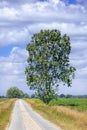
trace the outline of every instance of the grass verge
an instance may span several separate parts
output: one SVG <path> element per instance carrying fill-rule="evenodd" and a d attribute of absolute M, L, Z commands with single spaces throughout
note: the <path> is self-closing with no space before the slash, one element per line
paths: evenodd
<path fill-rule="evenodd" d="M 64 130 L 86 130 L 87 128 L 87 112 L 80 112 L 76 110 L 69 108 L 66 106 L 53 106 L 47 105 L 42 102 L 38 99 L 26 99 L 24 100 L 28 102 L 27 103 L 31 104 L 32 108 L 34 109 L 44 117 L 51 121 L 52 122 L 59 126 Z"/>
<path fill-rule="evenodd" d="M 14 104 L 16 100 L 17 99 L 10 99 L 8 100 L 9 99 L 5 100 L 6 101 L 2 103 L 4 104 L 0 104 L 0 130 L 5 130 L 8 123 L 9 123 L 11 114 Z"/>

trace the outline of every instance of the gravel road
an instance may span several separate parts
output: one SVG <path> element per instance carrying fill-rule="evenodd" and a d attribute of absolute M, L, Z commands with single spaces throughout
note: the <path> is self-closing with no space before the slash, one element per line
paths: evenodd
<path fill-rule="evenodd" d="M 10 125 L 9 123 L 8 128 L 5 129 L 8 130 L 62 130 L 59 128 L 58 127 L 47 120 L 45 119 L 37 113 L 31 108 L 29 104 L 28 104 L 24 101 L 20 99 L 19 98 L 16 102 L 13 110 Z"/>

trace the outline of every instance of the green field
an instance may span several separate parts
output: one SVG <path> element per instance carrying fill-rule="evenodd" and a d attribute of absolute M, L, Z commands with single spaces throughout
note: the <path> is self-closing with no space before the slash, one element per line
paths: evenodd
<path fill-rule="evenodd" d="M 62 128 L 62 130 L 87 130 L 87 99 L 85 98 L 58 98 L 57 100 L 53 99 L 48 105 L 43 103 L 40 99 L 24 99 L 25 101 L 31 105 L 33 109 L 34 109 L 43 116 L 43 117 L 48 119 L 49 120 Z M 15 102 L 17 100 L 15 99 L 0 99 L 0 130 L 5 130 L 6 126 L 10 120 L 11 113 Z"/>
<path fill-rule="evenodd" d="M 43 103 L 41 100 L 37 99 L 25 99 L 25 101 L 27 101 L 30 105 L 31 103 L 32 108 L 34 109 L 44 117 L 48 119 L 49 120 L 62 128 L 62 130 L 87 130 L 87 99 L 83 98 L 59 98 L 56 100 L 52 100 L 48 105 Z"/>
<path fill-rule="evenodd" d="M 56 101 L 55 99 L 50 102 L 50 103 L 48 104 L 53 105 L 65 106 L 78 110 L 79 111 L 83 111 L 87 112 L 87 98 L 58 98 Z"/>

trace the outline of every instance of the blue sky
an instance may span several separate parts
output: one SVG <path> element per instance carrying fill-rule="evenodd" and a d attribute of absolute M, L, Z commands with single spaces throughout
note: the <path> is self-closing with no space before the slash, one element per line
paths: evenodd
<path fill-rule="evenodd" d="M 5 94 L 8 88 L 12 86 L 16 86 L 20 89 L 29 94 L 31 92 L 26 84 L 26 76 L 24 72 L 27 65 L 26 61 L 28 56 L 26 49 L 26 44 L 28 44 L 33 34 L 38 32 L 42 29 L 55 29 L 55 28 L 60 30 L 62 34 L 66 33 L 70 36 L 71 40 L 72 51 L 70 56 L 70 60 L 71 64 L 77 68 L 76 73 L 75 79 L 73 80 L 72 87 L 70 88 L 65 87 L 67 86 L 60 85 L 59 89 L 59 93 L 70 94 L 78 95 L 87 94 L 87 41 L 87 1 L 85 0 L 32 0 L 14 0 L 16 1 L 8 0 L 0 0 L 0 95 L 1 95 Z"/>

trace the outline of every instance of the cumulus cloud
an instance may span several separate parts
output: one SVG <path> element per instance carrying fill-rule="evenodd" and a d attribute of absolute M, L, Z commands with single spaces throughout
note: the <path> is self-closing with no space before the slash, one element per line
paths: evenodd
<path fill-rule="evenodd" d="M 28 55 L 26 50 L 24 49 L 22 49 L 18 47 L 14 47 L 11 51 L 9 56 L 7 57 L 0 57 L 0 64 L 1 62 L 0 67 L 0 74 L 3 73 L 1 74 L 7 73 L 5 74 L 9 74 L 9 73 L 14 75 L 15 74 L 20 74 L 24 73 L 24 68 L 26 64 L 27 57 Z"/>
<path fill-rule="evenodd" d="M 10 45 L 13 44 L 13 45 L 16 44 L 27 44 L 29 41 L 30 37 L 28 29 L 24 28 L 20 30 L 19 29 L 15 30 L 17 29 L 10 30 L 12 29 L 6 30 L 5 31 L 1 33 L 0 38 L 0 42 L 1 40 L 0 46 Z"/>
<path fill-rule="evenodd" d="M 34 4 L 33 2 L 35 1 L 30 2 L 26 1 L 27 2 L 23 3 L 19 4 L 19 7 L 15 7 L 13 3 L 11 7 L 9 6 L 4 6 L 1 8 L 0 9 L 0 28 L 1 32 L 0 37 L 0 46 L 9 44 L 13 44 L 17 43 L 17 44 L 21 43 L 24 44 L 29 40 L 31 35 L 38 30 L 48 28 L 48 29 L 55 28 L 59 28 L 62 32 L 67 33 L 70 35 L 79 35 L 77 36 L 84 34 L 86 35 L 87 33 L 86 31 L 87 27 L 86 8 L 85 10 L 84 6 L 78 5 L 70 5 L 66 6 L 62 1 L 56 0 L 50 0 L 42 2 L 43 1 L 38 1 L 36 0 Z M 5 4 L 9 4 L 11 1 L 9 0 L 7 1 L 1 1 Z M 15 2 L 17 2 L 16 0 Z"/>
<path fill-rule="evenodd" d="M 87 84 L 86 79 L 74 79 L 73 82 L 72 87 L 60 86 L 59 93 L 69 94 L 78 95 L 84 95 L 82 94 L 87 95 Z"/>
<path fill-rule="evenodd" d="M 20 88 L 20 89 L 25 91 L 26 92 L 28 91 L 29 93 L 28 87 L 25 86 L 27 86 L 26 84 L 25 69 L 26 65 L 27 65 L 26 61 L 27 59 L 27 55 L 28 55 L 25 49 L 22 49 L 18 47 L 14 47 L 11 51 L 10 55 L 7 57 L 0 57 L 0 88 L 1 86 L 0 91 L 1 89 L 3 94 L 3 92 L 7 92 L 6 91 L 9 87 L 16 86 Z"/>
<path fill-rule="evenodd" d="M 86 74 L 87 66 L 87 55 L 86 57 L 87 48 L 87 7 L 86 9 L 87 4 L 86 0 L 77 0 L 77 4 L 68 4 L 69 0 L 18 0 L 14 0 L 16 1 L 10 0 L 1 0 L 0 3 L 0 48 L 1 46 L 14 45 L 21 45 L 29 43 L 32 34 L 38 32 L 42 29 L 53 29 L 55 28 L 60 30 L 62 34 L 66 33 L 70 36 L 71 40 L 72 52 L 70 56 L 70 58 L 72 65 L 76 66 L 77 69 L 76 74 L 77 82 L 79 81 L 80 83 L 80 79 L 85 78 L 87 77 L 87 72 Z M 24 81 L 24 68 L 26 64 L 26 60 L 27 54 L 24 48 L 23 51 L 21 48 L 13 47 L 8 57 L 0 57 L 0 67 L 0 71 L 1 77 L 4 76 L 5 80 L 9 81 L 8 83 L 10 86 L 11 81 L 15 83 L 15 82 Z M 0 84 L 2 83 L 4 86 L 3 79 L 2 77 L 0 80 Z"/>

